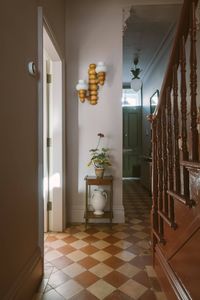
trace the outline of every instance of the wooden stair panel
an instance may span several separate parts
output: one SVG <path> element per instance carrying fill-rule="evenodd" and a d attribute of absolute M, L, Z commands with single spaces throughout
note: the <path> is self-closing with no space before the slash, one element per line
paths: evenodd
<path fill-rule="evenodd" d="M 189 240 L 184 244 L 182 246 L 169 261 L 169 263 L 175 274 L 177 274 L 177 277 L 182 279 L 181 280 L 182 284 L 189 293 L 190 297 L 195 300 L 200 298 L 200 273 L 199 269 L 200 265 L 200 226 L 193 235 L 191 235 Z"/>
<path fill-rule="evenodd" d="M 182 246 L 183 242 L 187 241 L 193 233 L 197 230 L 200 225 L 199 211 L 199 204 L 197 207 L 189 208 L 182 205 L 181 203 L 177 202 L 175 204 L 176 220 L 177 228 L 175 231 L 166 224 L 164 224 L 164 233 L 165 244 L 160 246 L 162 250 L 162 251 L 166 257 L 166 259 L 168 259 Z"/>

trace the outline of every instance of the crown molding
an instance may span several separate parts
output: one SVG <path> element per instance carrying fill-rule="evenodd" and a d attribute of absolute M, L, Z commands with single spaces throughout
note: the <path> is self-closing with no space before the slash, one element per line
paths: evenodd
<path fill-rule="evenodd" d="M 182 0 L 156 0 L 158 1 L 154 0 L 134 0 L 134 3 L 133 1 L 128 5 L 122 6 L 126 9 L 130 8 L 134 6 L 153 5 L 172 5 L 183 4 L 184 1 Z"/>
<path fill-rule="evenodd" d="M 131 7 L 127 7 L 123 8 L 123 28 L 122 26 L 123 36 L 127 28 L 127 23 L 126 22 L 130 16 L 130 13 Z"/>

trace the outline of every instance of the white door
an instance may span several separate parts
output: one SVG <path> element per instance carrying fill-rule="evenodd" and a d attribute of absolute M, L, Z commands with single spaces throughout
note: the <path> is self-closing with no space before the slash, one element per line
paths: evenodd
<path fill-rule="evenodd" d="M 43 111 L 43 145 L 44 153 L 43 152 L 44 165 L 44 231 L 63 231 L 63 201 L 64 203 L 63 196 L 63 112 L 62 89 L 62 62 L 52 42 L 45 29 L 44 30 L 44 49 L 43 68 L 44 72 L 43 85 L 44 100 Z"/>
<path fill-rule="evenodd" d="M 44 90 L 43 88 L 44 95 L 43 100 L 44 98 L 43 117 L 43 149 L 44 149 L 43 153 L 44 171 L 43 169 L 44 175 L 44 190 L 43 188 L 44 196 L 44 231 L 47 232 L 49 231 L 49 212 L 51 208 L 51 197 L 50 193 L 51 193 L 50 187 L 51 169 L 51 140 L 52 142 L 51 133 L 51 113 L 50 115 L 51 109 L 51 74 L 50 70 L 51 66 L 51 62 L 45 50 L 44 52 L 44 59 L 43 63 L 44 77 L 43 79 L 44 83 Z"/>

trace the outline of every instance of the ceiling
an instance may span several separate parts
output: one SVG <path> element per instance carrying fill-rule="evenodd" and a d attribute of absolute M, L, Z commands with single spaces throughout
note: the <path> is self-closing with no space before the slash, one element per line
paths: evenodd
<path fill-rule="evenodd" d="M 167 39 L 174 28 L 179 17 L 181 6 L 180 4 L 175 4 L 169 5 L 146 5 L 132 6 L 130 11 L 130 15 L 126 22 L 127 27 L 124 33 L 123 40 L 123 84 L 129 83 L 132 77 L 130 70 L 133 66 L 133 60 L 136 54 L 139 54 L 139 60 L 138 67 L 142 69 L 141 76 L 143 78 L 149 67 L 150 63 L 156 58 L 156 54 L 159 50 L 165 39 Z"/>

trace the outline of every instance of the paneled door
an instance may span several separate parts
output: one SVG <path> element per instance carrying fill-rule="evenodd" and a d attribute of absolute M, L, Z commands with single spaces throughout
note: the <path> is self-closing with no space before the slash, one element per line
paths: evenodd
<path fill-rule="evenodd" d="M 134 107 L 123 107 L 123 176 L 124 178 L 131 177 L 140 177 L 141 159 L 141 134 L 142 130 L 141 129 L 141 106 L 136 106 Z"/>

